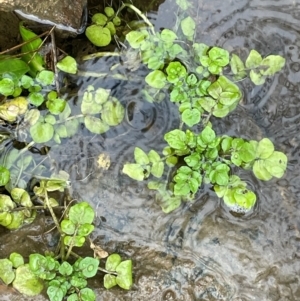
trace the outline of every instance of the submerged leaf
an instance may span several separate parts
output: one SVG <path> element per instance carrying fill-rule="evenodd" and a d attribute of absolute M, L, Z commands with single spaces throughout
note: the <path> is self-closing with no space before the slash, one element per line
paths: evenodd
<path fill-rule="evenodd" d="M 129 176 L 131 178 L 138 181 L 143 181 L 144 179 L 145 174 L 144 173 L 144 168 L 139 164 L 125 164 L 122 170 L 122 172 Z"/>

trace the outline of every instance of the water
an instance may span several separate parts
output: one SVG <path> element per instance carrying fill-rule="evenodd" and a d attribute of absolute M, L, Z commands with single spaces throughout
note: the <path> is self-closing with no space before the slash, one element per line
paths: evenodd
<path fill-rule="evenodd" d="M 80 78 L 74 80 L 81 90 L 90 83 L 113 89 L 113 94 L 131 108 L 129 117 L 116 129 L 100 137 L 90 135 L 85 131 L 69 140 L 64 147 L 50 152 L 53 159 L 61 158 L 58 167 L 67 170 L 72 178 L 74 195 L 90 202 L 97 211 L 97 229 L 92 237 L 109 252 L 119 252 L 125 257 L 132 257 L 134 264 L 134 288 L 128 292 L 115 289 L 108 291 L 102 289 L 100 279 L 94 282 L 99 300 L 153 300 L 157 301 L 178 300 L 203 300 L 265 301 L 274 300 L 287 301 L 300 300 L 299 278 L 300 272 L 300 243 L 299 222 L 300 206 L 298 199 L 300 192 L 299 171 L 300 111 L 299 103 L 300 61 L 299 55 L 300 39 L 300 5 L 294 1 L 259 1 L 237 0 L 225 1 L 213 0 L 208 2 L 199 0 L 194 3 L 194 8 L 189 12 L 198 22 L 196 40 L 211 45 L 219 45 L 242 56 L 254 48 L 264 55 L 279 54 L 286 58 L 286 66 L 281 73 L 266 81 L 263 86 L 253 87 L 248 80 L 239 83 L 244 93 L 243 99 L 237 110 L 224 119 L 213 121 L 218 133 L 238 136 L 248 139 L 260 139 L 266 136 L 274 142 L 275 148 L 287 154 L 289 161 L 286 174 L 282 179 L 265 182 L 259 181 L 248 171 L 237 171 L 240 176 L 258 196 L 257 204 L 253 211 L 245 215 L 233 214 L 207 187 L 202 191 L 194 203 L 187 203 L 177 210 L 167 215 L 162 212 L 151 193 L 142 183 L 137 183 L 121 173 L 124 162 L 131 160 L 135 144 L 146 150 L 153 148 L 159 150 L 164 146 L 162 136 L 165 131 L 178 127 L 176 111 L 168 101 L 155 105 L 143 105 L 139 89 L 144 83 L 136 77 L 135 82 L 113 81 L 109 79 Z M 152 11 L 147 15 L 157 28 L 170 28 L 176 21 L 175 1 L 168 0 L 160 4 L 157 13 Z M 30 234 L 27 239 L 19 233 L 21 239 L 35 249 L 46 248 L 49 241 L 41 236 L 39 230 L 47 226 L 47 222 L 39 220 L 36 226 L 27 228 Z M 96 70 L 118 63 L 118 58 L 96 60 L 82 65 L 81 69 Z M 96 159 L 101 154 L 110 155 L 111 165 L 107 170 L 96 165 Z M 0 250 L 3 254 L 12 248 L 9 244 L 9 234 L 3 234 L 3 245 Z"/>

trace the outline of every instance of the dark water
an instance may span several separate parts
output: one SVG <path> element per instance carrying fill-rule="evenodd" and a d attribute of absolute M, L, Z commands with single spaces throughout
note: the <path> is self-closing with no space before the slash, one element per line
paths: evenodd
<path fill-rule="evenodd" d="M 251 213 L 241 217 L 233 215 L 209 189 L 202 190 L 195 202 L 185 204 L 177 210 L 167 215 L 162 212 L 153 195 L 142 183 L 137 183 L 121 173 L 124 162 L 131 160 L 135 145 L 147 150 L 153 149 L 160 150 L 163 146 L 162 133 L 178 126 L 175 108 L 167 101 L 155 105 L 143 104 L 140 89 L 144 83 L 136 77 L 134 82 L 114 81 L 110 79 L 78 78 L 76 83 L 83 88 L 89 84 L 113 89 L 113 94 L 131 109 L 131 114 L 121 126 L 101 137 L 90 135 L 85 132 L 70 139 L 64 147 L 50 152 L 53 158 L 61 158 L 57 166 L 69 172 L 73 180 L 72 188 L 75 196 L 88 201 L 95 207 L 97 214 L 97 229 L 93 238 L 110 252 L 116 251 L 133 259 L 135 282 L 133 289 L 127 292 L 116 289 L 107 292 L 99 287 L 97 300 L 165 300 L 179 300 L 290 301 L 300 300 L 300 239 L 299 226 L 300 204 L 298 200 L 300 193 L 299 163 L 300 121 L 300 4 L 293 0 L 263 1 L 234 0 L 222 1 L 216 0 L 208 1 L 195 1 L 190 13 L 197 21 L 197 40 L 207 44 L 221 46 L 242 56 L 252 49 L 258 50 L 262 55 L 279 54 L 286 58 L 286 65 L 283 71 L 269 80 L 262 86 L 254 87 L 248 80 L 238 83 L 245 94 L 238 108 L 226 118 L 214 121 L 218 133 L 238 136 L 248 139 L 260 139 L 265 136 L 274 141 L 275 148 L 287 154 L 289 162 L 286 174 L 282 179 L 266 182 L 258 181 L 250 172 L 239 171 L 240 177 L 245 180 L 258 197 L 257 205 Z M 148 16 L 157 28 L 169 28 L 175 23 L 177 10 L 173 0 L 162 2 L 157 12 L 150 11 Z M 117 63 L 116 59 L 103 59 L 83 64 L 82 68 L 99 70 L 105 66 Z M 95 162 L 101 153 L 110 157 L 111 165 L 107 171 L 98 167 Z M 39 241 L 38 231 L 32 228 L 33 241 Z M 94 281 L 97 288 L 101 281 Z M 5 235 L 3 241 L 10 243 Z"/>

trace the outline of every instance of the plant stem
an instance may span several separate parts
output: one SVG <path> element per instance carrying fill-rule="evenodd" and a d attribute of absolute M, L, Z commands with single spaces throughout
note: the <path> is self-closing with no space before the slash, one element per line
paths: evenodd
<path fill-rule="evenodd" d="M 61 236 L 62 234 L 63 236 L 63 233 L 61 229 L 55 214 L 52 207 L 51 206 L 51 205 L 48 198 L 48 194 L 46 190 L 45 191 L 45 195 L 44 195 L 46 203 L 47 206 L 51 214 L 53 220 Z"/>
<path fill-rule="evenodd" d="M 73 234 L 71 242 L 69 247 L 68 248 L 67 255 L 66 253 L 65 260 L 66 260 L 68 259 L 71 253 L 72 249 L 74 246 L 74 240 L 76 236 L 78 231 L 78 226 L 75 230 L 74 234 Z"/>
<path fill-rule="evenodd" d="M 128 7 L 137 13 L 145 22 L 150 28 L 151 31 L 153 35 L 155 35 L 155 31 L 153 26 L 152 24 L 146 16 L 137 8 L 134 5 L 126 3 L 123 3 L 121 7 L 118 10 L 116 14 L 116 16 L 126 7 Z"/>
<path fill-rule="evenodd" d="M 91 72 L 78 70 L 77 74 L 78 76 L 89 77 L 97 77 L 95 78 L 104 77 L 108 77 L 108 76 L 115 79 L 120 80 L 128 80 L 128 78 L 120 74 L 116 74 L 110 75 L 107 73 L 103 73 Z"/>
<path fill-rule="evenodd" d="M 98 270 L 108 274 L 116 275 L 117 277 L 118 273 L 117 272 L 109 271 L 103 268 L 99 267 L 98 266 Z"/>
<path fill-rule="evenodd" d="M 86 116 L 83 114 L 78 114 L 80 115 L 76 115 L 66 118 L 65 120 L 57 121 L 56 124 L 64 123 L 65 122 L 70 120 L 79 118 L 84 117 Z"/>

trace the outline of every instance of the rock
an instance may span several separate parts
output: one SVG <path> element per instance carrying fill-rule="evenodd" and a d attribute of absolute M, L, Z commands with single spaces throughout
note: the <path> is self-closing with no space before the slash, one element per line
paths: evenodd
<path fill-rule="evenodd" d="M 0 11 L 14 11 L 23 18 L 45 24 L 54 25 L 59 29 L 65 31 L 75 34 L 82 33 L 84 30 L 84 24 L 83 20 L 87 14 L 86 8 L 87 4 L 87 0 L 0 0 Z"/>

